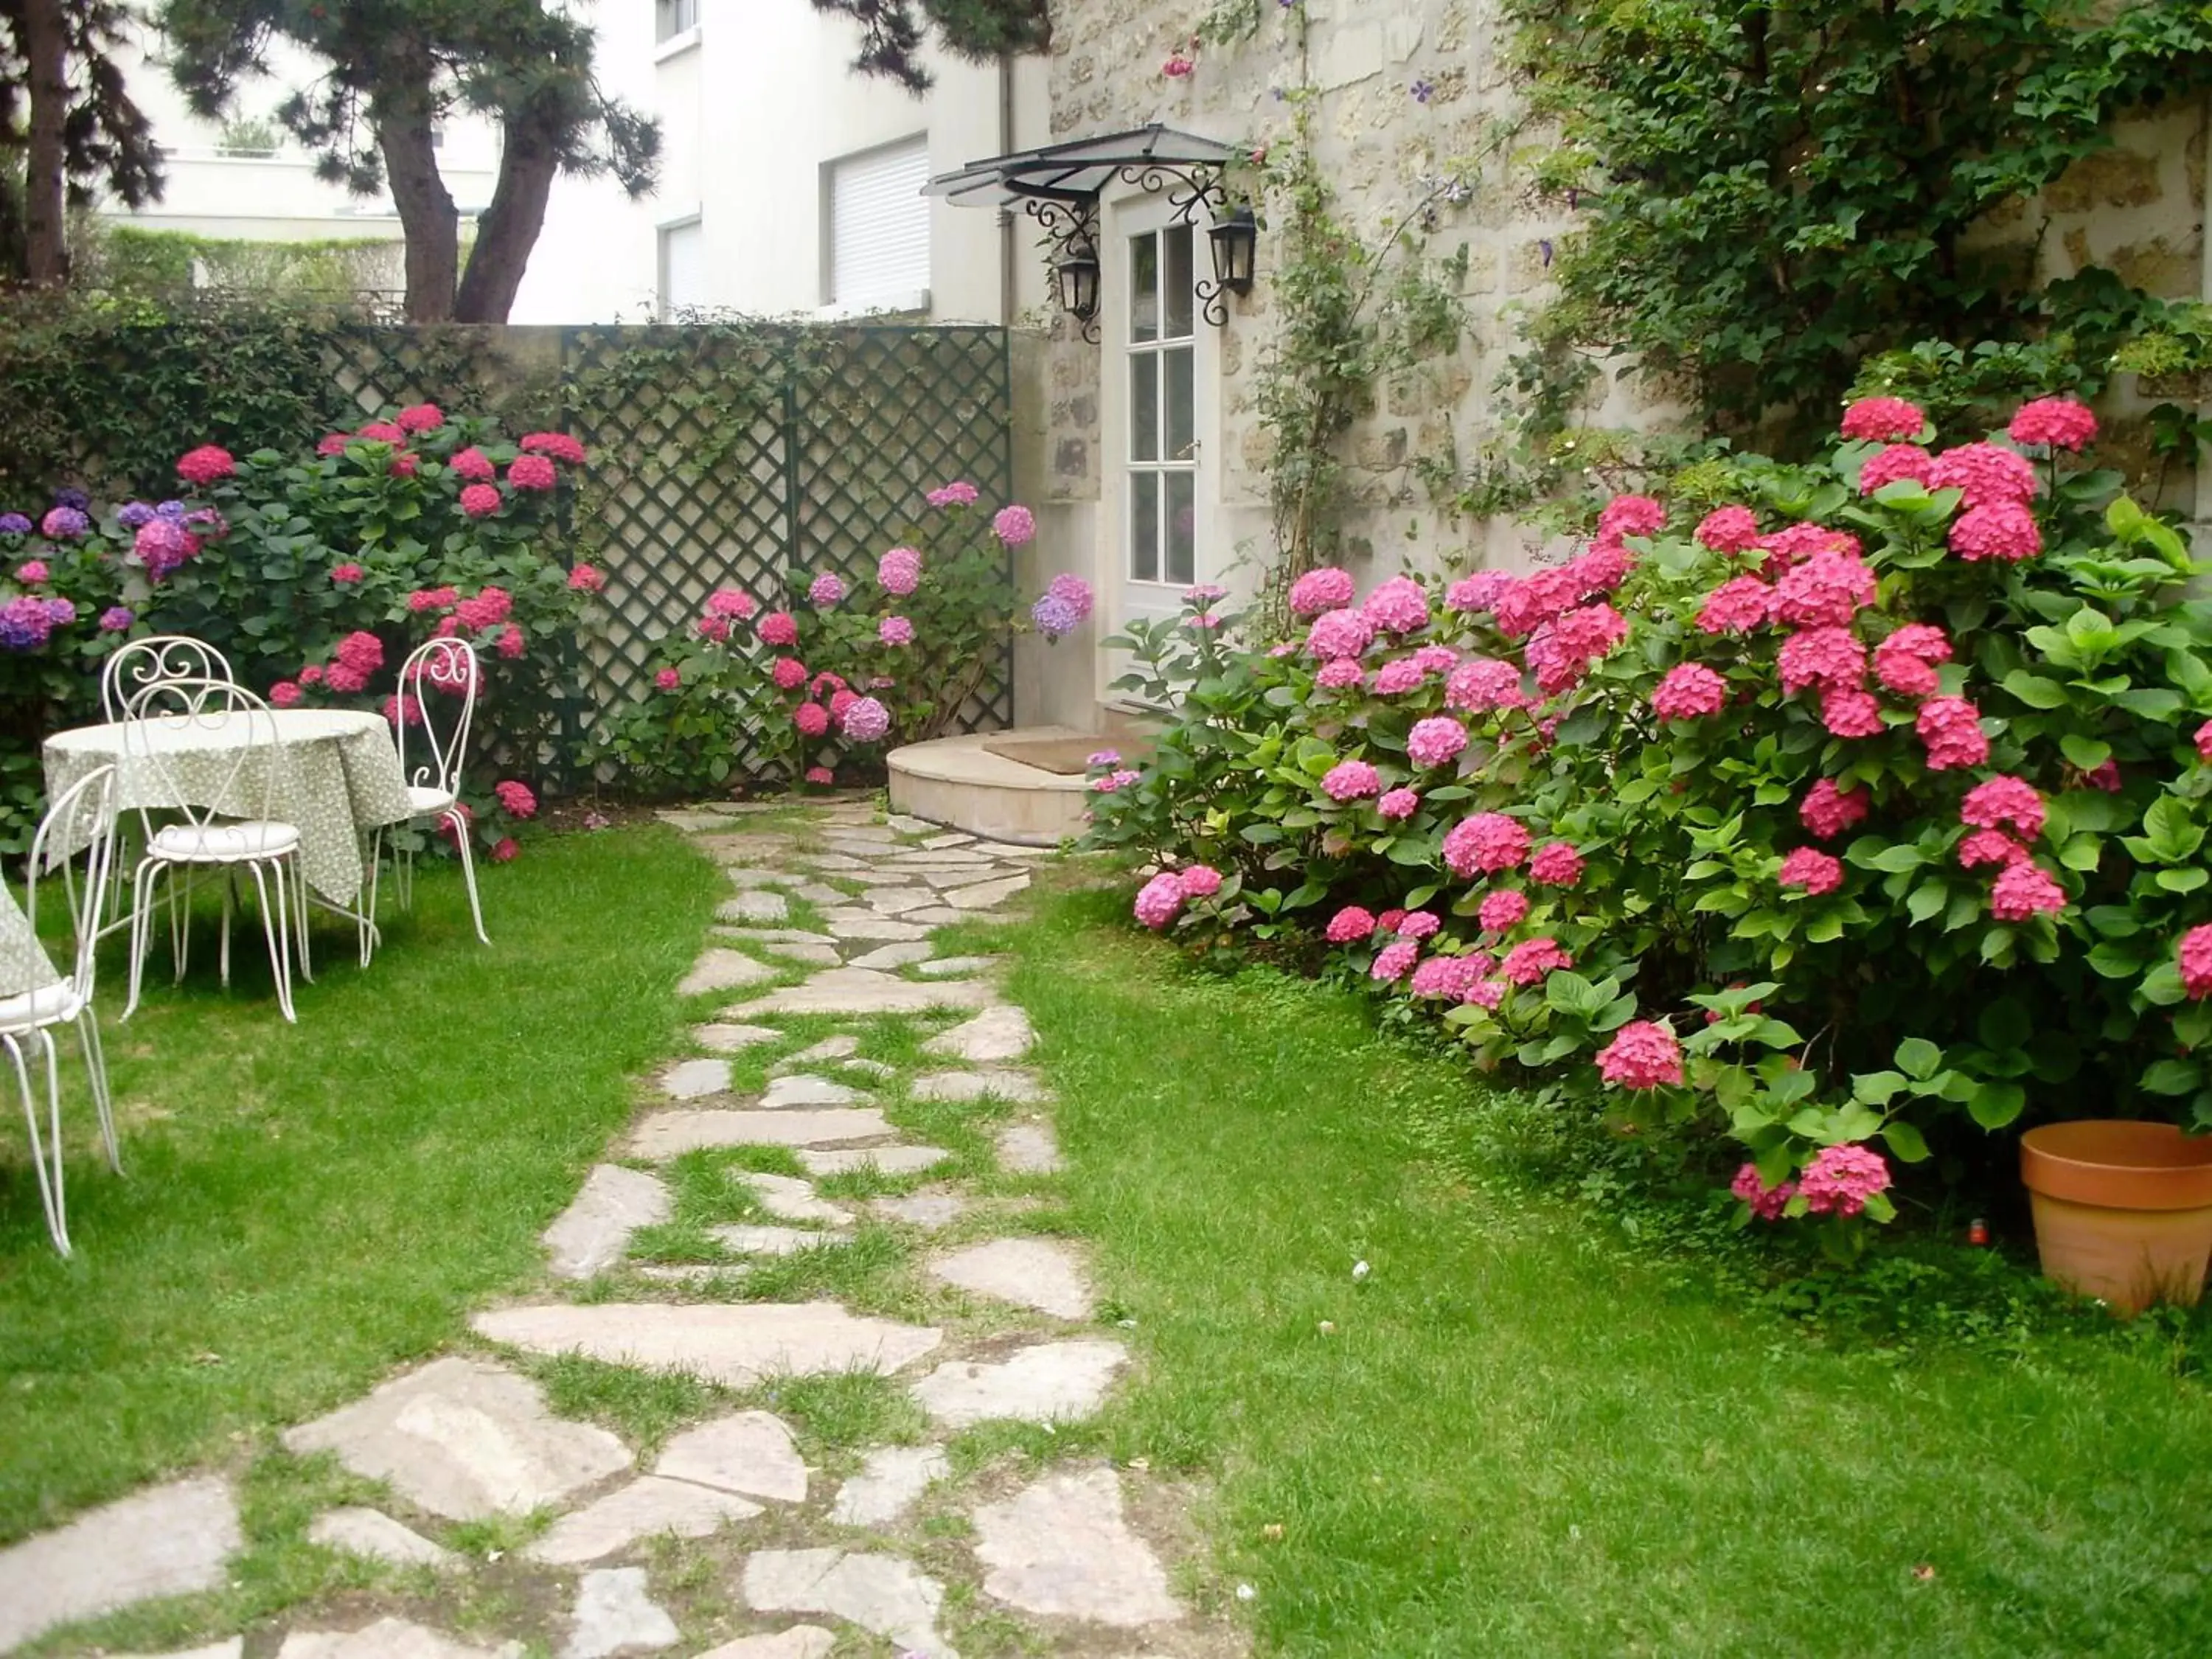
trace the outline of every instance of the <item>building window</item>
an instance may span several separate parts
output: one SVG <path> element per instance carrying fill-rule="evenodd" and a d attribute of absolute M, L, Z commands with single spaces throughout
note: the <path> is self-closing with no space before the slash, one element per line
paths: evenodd
<path fill-rule="evenodd" d="M 708 303 L 702 224 L 697 217 L 663 227 L 659 230 L 659 314 L 664 321 L 682 311 L 703 307 Z"/>
<path fill-rule="evenodd" d="M 930 281 L 929 204 L 921 192 L 928 179 L 927 140 L 918 137 L 830 162 L 825 171 L 826 212 L 824 302 L 848 310 L 914 310 L 926 308 Z"/>
<path fill-rule="evenodd" d="M 1132 582 L 1188 586 L 1196 580 L 1196 444 L 1194 233 L 1188 225 L 1175 225 L 1133 235 L 1128 240 L 1130 288 L 1127 362 L 1129 410 L 1127 573 Z"/>
<path fill-rule="evenodd" d="M 699 26 L 699 0 L 656 0 L 657 40 L 664 42 Z"/>

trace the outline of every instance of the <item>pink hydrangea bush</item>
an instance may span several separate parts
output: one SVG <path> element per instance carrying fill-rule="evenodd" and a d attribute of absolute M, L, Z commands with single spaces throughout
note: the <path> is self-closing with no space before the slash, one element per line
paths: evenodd
<path fill-rule="evenodd" d="M 2176 601 L 2197 568 L 2179 536 L 2085 468 L 2095 420 L 2068 400 L 2037 400 L 1997 437 L 1942 432 L 1904 398 L 1854 404 L 1828 459 L 1801 468 L 1746 460 L 1736 499 L 1677 505 L 1660 489 L 1607 503 L 1583 548 L 1540 568 L 1358 583 L 1334 567 L 1289 584 L 1285 628 L 1177 688 L 1185 707 L 1139 775 L 1097 811 L 1093 838 L 1222 870 L 1237 887 L 1214 917 L 1260 939 L 1288 940 L 1445 1020 L 1486 1065 L 1529 1070 L 1570 1090 L 1671 1098 L 1652 1132 L 1732 1137 L 1751 1158 L 1735 1188 L 1750 1215 L 1846 1224 L 1888 1215 L 1890 1181 L 1940 1146 L 2087 1109 L 2212 1122 L 2212 618 Z M 1409 941 L 1388 925 L 1398 910 L 1438 917 L 1437 933 Z"/>

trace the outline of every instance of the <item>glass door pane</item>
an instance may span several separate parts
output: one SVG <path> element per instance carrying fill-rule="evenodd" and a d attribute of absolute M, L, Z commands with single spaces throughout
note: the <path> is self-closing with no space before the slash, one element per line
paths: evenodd
<path fill-rule="evenodd" d="M 1136 461 L 1156 461 L 1161 459 L 1159 446 L 1160 430 L 1158 386 L 1159 355 L 1152 351 L 1133 354 L 1130 362 L 1130 401 L 1131 459 Z"/>
<path fill-rule="evenodd" d="M 1131 240 L 1131 341 L 1150 342 L 1158 337 L 1160 297 L 1158 242 L 1156 237 L 1148 234 Z"/>
<path fill-rule="evenodd" d="M 1165 473 L 1166 537 L 1165 569 L 1162 580 L 1185 587 L 1195 582 L 1195 474 L 1191 471 Z"/>
<path fill-rule="evenodd" d="M 1164 359 L 1165 381 L 1164 401 L 1166 447 L 1163 459 L 1169 461 L 1193 460 L 1195 439 L 1194 380 L 1194 349 L 1188 346 L 1168 349 L 1158 355 Z"/>
<path fill-rule="evenodd" d="M 1194 294 L 1193 261 L 1193 229 L 1188 225 L 1170 228 L 1161 234 L 1164 250 L 1163 286 L 1164 303 L 1164 325 L 1161 332 L 1167 338 L 1189 338 L 1194 331 Z"/>
<path fill-rule="evenodd" d="M 1159 538 L 1159 473 L 1147 471 L 1131 474 L 1130 525 L 1130 577 L 1135 581 L 1157 581 L 1160 580 Z"/>

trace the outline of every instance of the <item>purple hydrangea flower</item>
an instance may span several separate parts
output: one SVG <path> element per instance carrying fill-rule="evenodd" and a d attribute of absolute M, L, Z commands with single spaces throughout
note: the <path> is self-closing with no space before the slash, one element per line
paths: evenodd
<path fill-rule="evenodd" d="M 66 505 L 58 505 L 45 515 L 40 526 L 41 532 L 52 541 L 76 540 L 90 531 L 90 521 L 84 510 Z"/>
<path fill-rule="evenodd" d="M 52 625 L 56 627 L 66 626 L 76 620 L 77 614 L 76 605 L 69 599 L 58 598 L 45 601 Z"/>
<path fill-rule="evenodd" d="M 117 633 L 127 632 L 135 623 L 135 614 L 128 607 L 116 605 L 102 611 L 98 619 L 98 626 L 104 631 Z"/>
<path fill-rule="evenodd" d="M 68 487 L 55 491 L 54 501 L 56 506 L 69 508 L 80 513 L 88 513 L 91 506 L 89 495 L 80 488 Z"/>
<path fill-rule="evenodd" d="M 814 577 L 809 590 L 809 601 L 818 609 L 830 609 L 841 602 L 847 593 L 844 583 L 836 574 L 824 573 Z"/>
<path fill-rule="evenodd" d="M 884 704 L 873 696 L 862 696 L 848 705 L 842 723 L 842 735 L 855 743 L 872 743 L 881 739 L 890 731 L 890 717 Z"/>
<path fill-rule="evenodd" d="M 29 518 L 22 514 L 12 513 L 0 514 L 0 535 L 20 536 L 30 534 L 34 527 Z"/>
<path fill-rule="evenodd" d="M 155 515 L 154 507 L 141 501 L 134 501 L 119 508 L 116 520 L 122 528 L 134 532 L 152 520 Z"/>
<path fill-rule="evenodd" d="M 1032 609 L 1032 619 L 1040 632 L 1050 641 L 1075 630 L 1084 620 L 1071 602 L 1057 594 L 1048 592 L 1036 600 Z"/>
<path fill-rule="evenodd" d="M 20 652 L 37 649 L 46 643 L 54 623 L 46 601 L 27 597 L 22 597 L 0 604 L 0 647 Z"/>
<path fill-rule="evenodd" d="M 189 512 L 183 521 L 186 527 L 205 537 L 219 537 L 227 533 L 228 527 L 227 521 L 220 511 L 211 507 Z"/>
<path fill-rule="evenodd" d="M 154 510 L 156 516 L 173 523 L 183 523 L 188 509 L 181 500 L 169 499 L 159 503 Z"/>

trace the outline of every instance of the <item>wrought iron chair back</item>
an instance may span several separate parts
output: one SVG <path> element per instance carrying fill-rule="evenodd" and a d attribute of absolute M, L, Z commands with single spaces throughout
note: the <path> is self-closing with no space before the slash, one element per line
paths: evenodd
<path fill-rule="evenodd" d="M 434 638 L 411 651 L 401 669 L 396 738 L 402 772 L 410 786 L 434 790 L 458 798 L 481 677 L 477 654 L 471 642 L 453 638 Z"/>
<path fill-rule="evenodd" d="M 151 635 L 121 646 L 103 665 L 100 685 L 103 719 L 111 723 L 123 720 L 127 707 L 137 692 L 161 682 L 181 680 L 235 681 L 235 675 L 228 659 L 217 648 L 189 635 Z"/>
<path fill-rule="evenodd" d="M 267 704 L 255 694 L 225 679 L 164 679 L 137 690 L 125 705 L 122 750 L 127 795 L 137 799 L 142 832 L 150 846 L 158 829 L 151 819 L 154 810 L 173 814 L 192 830 L 204 832 L 227 821 L 269 822 L 276 787 L 276 727 Z M 240 728 L 211 771 L 199 775 L 198 791 L 187 790 L 179 769 L 179 753 L 197 735 L 214 736 L 234 726 Z M 270 762 L 249 776 L 258 750 L 269 751 Z M 193 792 L 202 796 L 198 802 L 186 799 Z"/>
<path fill-rule="evenodd" d="M 53 802 L 34 833 L 26 879 L 26 918 L 35 934 L 42 872 L 59 867 L 74 930 L 74 957 L 70 975 L 75 1001 L 88 1002 L 92 999 L 101 909 L 110 887 L 109 872 L 115 854 L 117 769 L 104 765 L 85 775 Z M 82 853 L 87 864 L 80 887 L 74 862 L 76 853 Z"/>

